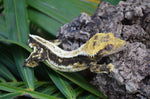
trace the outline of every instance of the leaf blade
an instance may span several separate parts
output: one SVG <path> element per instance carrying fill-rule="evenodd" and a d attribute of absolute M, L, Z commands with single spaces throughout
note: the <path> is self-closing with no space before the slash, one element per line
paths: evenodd
<path fill-rule="evenodd" d="M 3 17 L 1 15 L 0 17 L 0 37 L 3 38 L 8 38 L 7 30 L 5 21 Z"/>
<path fill-rule="evenodd" d="M 6 78 L 7 79 L 11 80 L 12 81 L 16 81 L 16 79 L 13 75 L 4 65 L 0 63 L 0 75 Z"/>
<path fill-rule="evenodd" d="M 63 94 L 67 99 L 76 99 L 77 96 L 76 95 L 75 91 L 71 86 L 67 80 L 62 78 L 61 76 L 56 73 L 52 71 L 47 71 L 48 74 L 51 79 L 57 87 Z"/>
<path fill-rule="evenodd" d="M 25 4 L 25 0 L 4 0 L 4 5 L 5 9 L 4 10 L 6 18 L 6 23 L 8 34 L 8 39 L 11 40 L 21 43 L 26 44 L 28 39 L 29 28 L 28 25 L 27 20 L 27 16 Z M 34 90 L 34 77 L 33 72 L 35 72 L 31 69 L 27 68 L 23 68 L 23 63 L 25 59 L 25 58 L 27 55 L 26 56 L 26 52 L 19 48 L 15 47 L 11 50 L 16 64 L 16 66 L 22 78 L 26 84 L 26 85 L 29 89 Z"/>
<path fill-rule="evenodd" d="M 33 97 L 43 99 L 60 99 L 56 97 L 43 94 L 37 92 L 24 89 L 17 87 L 10 86 L 10 85 L 6 83 L 4 84 L 5 83 L 0 83 L 0 90 L 1 90 L 9 92 L 19 92 L 25 95 L 27 94 L 32 96 Z"/>
<path fill-rule="evenodd" d="M 47 31 L 54 36 L 55 36 L 57 31 L 62 24 L 58 22 L 53 19 L 52 19 L 45 15 L 37 11 L 33 10 L 28 9 L 30 10 L 28 10 L 29 19 L 33 22 L 40 26 L 42 28 Z"/>
<path fill-rule="evenodd" d="M 29 30 L 28 27 L 26 12 L 25 4 L 25 0 L 10 0 L 12 1 L 8 0 L 4 0 L 5 14 L 6 18 L 6 22 L 8 33 L 8 38 L 12 40 L 22 42 L 26 44 L 28 37 Z"/>
<path fill-rule="evenodd" d="M 22 94 L 21 92 L 17 92 L 13 93 L 8 93 L 0 96 L 0 99 L 12 99 L 17 96 L 19 95 L 23 95 Z"/>

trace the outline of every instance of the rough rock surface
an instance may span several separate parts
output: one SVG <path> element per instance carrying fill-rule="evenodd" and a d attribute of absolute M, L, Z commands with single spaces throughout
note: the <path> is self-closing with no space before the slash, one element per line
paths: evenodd
<path fill-rule="evenodd" d="M 71 22 L 66 24 L 60 28 L 57 34 L 57 38 L 62 40 L 63 42 L 61 46 L 63 49 L 68 50 L 73 50 L 79 47 L 92 37 L 95 33 L 101 33 L 112 32 L 116 35 L 115 36 L 126 41 L 127 42 L 126 49 L 116 54 L 109 56 L 106 60 L 108 59 L 111 60 L 112 64 L 116 66 L 113 72 L 109 74 L 97 74 L 93 79 L 91 82 L 93 85 L 97 86 L 99 90 L 105 94 L 110 99 L 150 99 L 150 0 L 128 0 L 125 2 L 121 1 L 117 6 L 114 6 L 106 2 L 101 2 L 98 7 L 95 13 L 91 16 L 85 13 L 81 13 L 81 15 L 76 18 Z"/>

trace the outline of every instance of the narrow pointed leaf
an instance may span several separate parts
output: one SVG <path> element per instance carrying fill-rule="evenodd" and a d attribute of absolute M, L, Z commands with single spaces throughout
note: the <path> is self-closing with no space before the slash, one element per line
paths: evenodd
<path fill-rule="evenodd" d="M 106 1 L 113 5 L 117 5 L 120 1 L 127 1 L 125 0 L 103 0 Z"/>
<path fill-rule="evenodd" d="M 0 76 L 6 77 L 4 78 L 11 81 L 16 81 L 16 79 L 13 75 L 4 65 L 0 63 Z"/>
<path fill-rule="evenodd" d="M 49 76 L 55 84 L 59 90 L 63 93 L 66 98 L 71 99 L 76 99 L 76 95 L 75 91 L 71 86 L 67 80 L 62 78 L 61 76 L 56 73 L 51 71 L 47 71 Z"/>
<path fill-rule="evenodd" d="M 78 87 L 74 90 L 76 91 L 76 95 L 79 96 L 79 94 L 83 93 L 84 91 L 84 89 L 80 87 Z"/>
<path fill-rule="evenodd" d="M 19 95 L 23 95 L 22 94 L 21 92 L 17 92 L 13 93 L 8 93 L 0 96 L 0 99 L 12 99 L 17 96 Z"/>
<path fill-rule="evenodd" d="M 90 94 L 86 95 L 83 95 L 78 97 L 78 99 L 102 99 L 104 98 L 100 98 Z"/>
<path fill-rule="evenodd" d="M 43 14 L 37 11 L 33 10 L 28 10 L 29 18 L 30 20 L 38 25 L 50 33 L 54 36 L 55 36 L 57 31 L 62 24 L 58 22 L 53 19 L 52 19 L 46 15 Z"/>
<path fill-rule="evenodd" d="M 7 81 L 2 77 L 0 77 L 0 83 L 3 82 L 3 83 Z"/>
<path fill-rule="evenodd" d="M 42 99 L 59 99 L 56 97 L 43 94 L 37 92 L 24 89 L 18 87 L 14 87 L 7 84 L 8 83 L 3 84 L 5 83 L 0 83 L 0 90 L 6 91 L 9 92 L 19 92 L 23 94 L 23 95 L 27 95 L 31 96 L 35 98 Z"/>
<path fill-rule="evenodd" d="M 105 99 L 107 98 L 99 91 L 98 91 L 96 87 L 92 86 L 89 82 L 84 79 L 84 77 L 76 73 L 72 73 L 60 72 L 52 68 L 53 70 L 63 76 L 68 79 L 82 88 L 94 94 L 95 95 Z M 51 68 L 51 66 L 45 62 L 44 62 L 47 66 Z"/>
<path fill-rule="evenodd" d="M 29 28 L 28 25 L 27 20 L 27 16 L 25 4 L 25 0 L 4 0 L 4 5 L 5 9 L 4 10 L 6 18 L 4 19 L 6 19 L 6 23 L 8 34 L 8 39 L 20 42 L 26 44 L 28 39 Z M 23 68 L 23 63 L 25 59 L 27 56 L 25 51 L 20 48 L 16 48 L 18 47 L 14 48 L 13 49 L 12 51 L 16 66 L 22 78 L 25 82 L 26 85 L 29 89 L 34 90 L 34 79 L 33 70 L 30 68 Z"/>
<path fill-rule="evenodd" d="M 39 10 L 40 11 L 41 11 L 55 19 L 60 22 L 63 23 L 69 22 L 68 18 L 62 15 L 63 14 L 59 12 L 61 11 L 53 5 L 51 4 L 56 1 L 52 0 L 27 0 L 27 3 L 31 6 Z"/>
<path fill-rule="evenodd" d="M 44 13 L 57 21 L 58 21 L 64 24 L 70 21 L 77 16 L 82 12 L 86 12 L 90 14 L 92 14 L 96 8 L 98 4 L 99 3 L 91 3 L 86 1 L 76 0 L 27 0 L 27 3 L 34 8 Z"/>
<path fill-rule="evenodd" d="M 24 86 L 24 82 L 18 82 L 20 81 L 16 82 L 7 82 L 7 84 L 11 86 L 18 87 Z"/>
<path fill-rule="evenodd" d="M 96 9 L 98 4 L 100 3 L 96 2 L 92 2 L 94 3 L 91 2 L 95 0 L 88 0 L 90 1 L 86 0 L 81 0 L 83 1 L 79 0 L 66 0 L 66 2 L 71 2 L 73 4 L 74 8 L 72 9 L 79 9 L 81 14 L 81 12 L 85 12 L 91 15 L 95 12 Z M 79 15 L 79 14 L 78 13 L 78 15 Z"/>
<path fill-rule="evenodd" d="M 9 43 L 11 43 L 23 48 L 30 52 L 33 50 L 26 45 L 20 42 L 15 41 L 6 39 L 0 39 L 0 42 Z"/>
<path fill-rule="evenodd" d="M 65 99 L 64 95 L 59 91 L 58 93 L 54 93 L 53 95 L 57 97 L 59 97 Z"/>
<path fill-rule="evenodd" d="M 0 17 L 0 39 L 3 38 L 8 38 L 7 30 L 5 21 L 3 17 L 1 15 Z"/>
<path fill-rule="evenodd" d="M 4 4 L 5 10 L 6 22 L 8 33 L 8 37 L 9 39 L 25 43 L 26 44 L 27 42 L 29 30 L 28 28 L 27 17 L 25 5 L 25 0 L 4 0 Z"/>
<path fill-rule="evenodd" d="M 38 87 L 34 90 L 44 94 L 51 95 L 56 92 L 58 92 L 58 88 L 51 82 L 39 82 L 39 81 L 35 83 L 35 86 Z"/>
<path fill-rule="evenodd" d="M 28 55 L 23 49 L 19 48 L 15 48 L 13 49 L 12 49 L 14 57 L 15 63 L 23 80 L 28 88 L 32 90 L 34 90 L 34 79 L 35 81 L 34 75 L 34 71 L 33 73 L 34 69 L 30 68 L 26 67 L 28 68 L 24 68 L 23 65 L 24 61 L 28 56 Z"/>
<path fill-rule="evenodd" d="M 20 78 L 19 74 L 16 67 L 14 62 L 12 58 L 11 56 L 10 58 L 11 54 L 10 51 L 5 51 L 8 49 L 4 49 L 3 52 L 1 49 L 0 57 L 0 61 L 4 66 L 5 64 L 5 68 L 6 66 L 15 77 Z"/>

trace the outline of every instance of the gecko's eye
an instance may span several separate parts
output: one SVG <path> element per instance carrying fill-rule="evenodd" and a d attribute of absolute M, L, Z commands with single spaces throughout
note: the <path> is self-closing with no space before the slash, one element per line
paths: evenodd
<path fill-rule="evenodd" d="M 105 48 L 105 50 L 109 51 L 112 50 L 113 46 L 114 45 L 108 44 Z"/>

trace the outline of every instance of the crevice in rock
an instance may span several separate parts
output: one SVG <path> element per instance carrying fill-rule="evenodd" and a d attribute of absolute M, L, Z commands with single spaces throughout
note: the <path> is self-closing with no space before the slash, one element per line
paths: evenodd
<path fill-rule="evenodd" d="M 132 22 L 129 20 L 125 18 L 125 19 L 120 22 L 124 25 L 132 25 Z"/>

